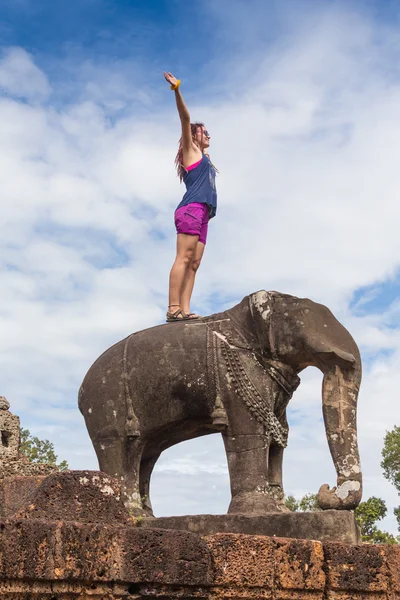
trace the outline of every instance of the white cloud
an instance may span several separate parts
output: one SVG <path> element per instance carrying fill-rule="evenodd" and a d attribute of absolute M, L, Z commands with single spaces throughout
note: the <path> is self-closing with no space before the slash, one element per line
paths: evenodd
<path fill-rule="evenodd" d="M 45 100 L 48 96 L 51 90 L 49 83 L 45 75 L 33 62 L 29 54 L 23 48 L 14 47 L 6 50 L 3 56 L 0 60 L 0 90 L 14 96 L 21 97 L 33 102 Z"/>
<path fill-rule="evenodd" d="M 397 496 L 381 476 L 380 455 L 384 432 L 398 422 L 397 395 L 400 368 L 400 333 L 392 324 L 399 314 L 395 302 L 384 314 L 357 316 L 347 307 L 355 289 L 393 278 L 399 266 L 397 144 L 400 132 L 400 85 L 385 62 L 398 63 L 399 48 L 393 31 L 354 13 L 333 11 L 318 16 L 318 27 L 311 30 L 301 21 L 293 35 L 269 48 L 267 56 L 249 55 L 231 67 L 224 56 L 214 61 L 212 75 L 219 75 L 219 97 L 211 98 L 207 89 L 191 114 L 204 120 L 212 134 L 212 157 L 220 172 L 218 183 L 220 204 L 217 218 L 209 224 L 209 241 L 195 291 L 195 306 L 206 312 L 234 302 L 260 287 L 312 298 L 328 305 L 350 330 L 368 358 L 360 400 L 359 434 L 367 494 L 383 495 L 392 508 Z M 91 68 L 88 95 L 58 110 L 44 103 L 51 92 L 50 84 L 25 50 L 9 48 L 0 63 L 0 86 L 7 94 L 0 101 L 0 172 L 2 183 L 2 223 L 0 272 L 2 283 L 0 310 L 2 393 L 10 399 L 12 408 L 35 433 L 55 440 L 57 452 L 76 468 L 97 467 L 76 403 L 76 393 L 87 367 L 107 346 L 131 332 L 163 321 L 169 271 L 174 255 L 173 211 L 182 193 L 172 167 L 179 130 L 172 96 L 160 76 L 160 87 L 165 85 L 166 106 L 154 105 L 150 89 L 133 91 L 116 68 L 112 78 L 102 66 Z M 285 464 L 285 484 L 288 492 L 316 491 L 323 482 L 334 484 L 334 473 L 321 420 L 320 375 L 310 370 L 291 404 L 292 431 Z M 181 506 L 193 512 L 215 512 L 226 509 L 227 477 L 223 494 L 197 489 L 195 499 L 189 486 L 202 481 L 219 486 L 225 463 L 221 444 L 216 436 L 194 442 L 196 450 L 186 457 L 183 445 L 169 451 L 161 460 L 155 479 L 183 476 Z M 127 110 L 111 123 L 107 113 L 118 108 L 118 95 L 125 108 L 130 97 L 146 106 L 146 111 Z M 163 493 L 153 485 L 159 515 L 172 509 L 165 499 L 172 487 Z M 101 94 L 103 82 L 108 91 L 106 103 Z"/>

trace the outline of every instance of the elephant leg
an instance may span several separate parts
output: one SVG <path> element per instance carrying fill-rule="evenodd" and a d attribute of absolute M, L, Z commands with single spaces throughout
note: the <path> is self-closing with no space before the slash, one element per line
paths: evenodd
<path fill-rule="evenodd" d="M 284 448 L 275 444 L 271 444 L 269 452 L 268 478 L 270 495 L 275 499 L 279 509 L 284 512 L 288 511 L 285 505 L 285 496 L 283 488 L 282 471 Z"/>
<path fill-rule="evenodd" d="M 152 472 L 157 461 L 160 455 L 159 454 L 142 460 L 140 466 L 139 484 L 140 492 L 142 503 L 143 508 L 147 516 L 154 516 L 150 499 L 150 480 Z"/>
<path fill-rule="evenodd" d="M 125 474 L 123 467 L 124 446 L 124 442 L 121 438 L 115 437 L 112 438 L 97 440 L 94 443 L 95 450 L 97 455 L 100 470 L 105 473 L 121 481 Z"/>
<path fill-rule="evenodd" d="M 227 513 L 239 513 L 262 514 L 269 512 L 276 512 L 278 508 L 275 499 L 269 494 L 268 477 L 269 445 L 269 438 L 265 433 L 253 434 L 234 434 L 223 434 L 230 476 L 232 499 Z"/>
<path fill-rule="evenodd" d="M 124 445 L 124 469 L 125 473 L 124 482 L 124 503 L 132 514 L 136 516 L 144 516 L 144 512 L 140 490 L 140 470 L 142 455 L 144 447 L 144 442 L 141 437 L 126 437 Z"/>
<path fill-rule="evenodd" d="M 139 474 L 141 458 L 144 444 L 140 437 L 119 437 L 113 436 L 96 440 L 94 445 L 99 462 L 100 470 L 115 478 L 121 483 L 124 499 L 124 503 L 131 512 L 135 515 L 143 515 L 143 511 L 139 487 Z"/>

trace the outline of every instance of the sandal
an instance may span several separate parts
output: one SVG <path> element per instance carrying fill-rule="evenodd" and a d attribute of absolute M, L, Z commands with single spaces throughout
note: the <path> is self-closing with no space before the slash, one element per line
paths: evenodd
<path fill-rule="evenodd" d="M 195 313 L 189 313 L 187 316 L 192 320 L 194 319 L 198 319 L 202 318 L 201 315 L 199 315 Z"/>
<path fill-rule="evenodd" d="M 174 312 L 167 311 L 166 316 L 166 321 L 169 322 L 174 322 L 186 320 L 188 320 L 191 318 L 180 308 L 179 308 Z M 169 305 L 172 306 L 180 306 L 178 305 Z"/>

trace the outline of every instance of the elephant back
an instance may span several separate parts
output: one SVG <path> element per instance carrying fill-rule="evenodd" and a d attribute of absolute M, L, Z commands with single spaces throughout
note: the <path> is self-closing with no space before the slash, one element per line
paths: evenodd
<path fill-rule="evenodd" d="M 141 429 L 155 426 L 165 418 L 172 420 L 182 418 L 182 397 L 186 398 L 189 406 L 196 412 L 203 413 L 208 410 L 205 391 L 207 387 L 207 325 L 193 322 L 167 324 L 136 332 L 109 348 L 95 361 L 86 374 L 79 392 L 79 407 L 84 417 L 90 434 L 96 435 L 97 431 L 108 432 L 113 436 L 127 435 L 132 436 L 139 435 Z"/>

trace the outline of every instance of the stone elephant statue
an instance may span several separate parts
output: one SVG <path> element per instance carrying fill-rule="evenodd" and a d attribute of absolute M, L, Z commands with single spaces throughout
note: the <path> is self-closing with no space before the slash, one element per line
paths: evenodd
<path fill-rule="evenodd" d="M 247 296 L 233 308 L 198 320 L 169 323 L 134 333 L 105 351 L 91 367 L 85 377 L 79 392 L 79 405 L 96 452 L 101 470 L 122 480 L 126 495 L 126 502 L 134 514 L 152 515 L 149 491 L 151 473 L 161 452 L 179 442 L 215 432 L 221 432 L 227 455 L 232 497 L 228 512 L 257 514 L 285 510 L 282 482 L 282 461 L 288 435 L 286 407 L 299 382 L 298 373 L 312 364 L 323 372 L 322 403 L 327 439 L 337 475 L 337 485 L 331 490 L 327 484 L 320 487 L 318 499 L 322 509 L 354 509 L 362 498 L 362 481 L 356 431 L 356 409 L 361 376 L 360 354 L 352 337 L 327 308 L 308 299 L 303 299 L 273 291 L 262 290 Z"/>

